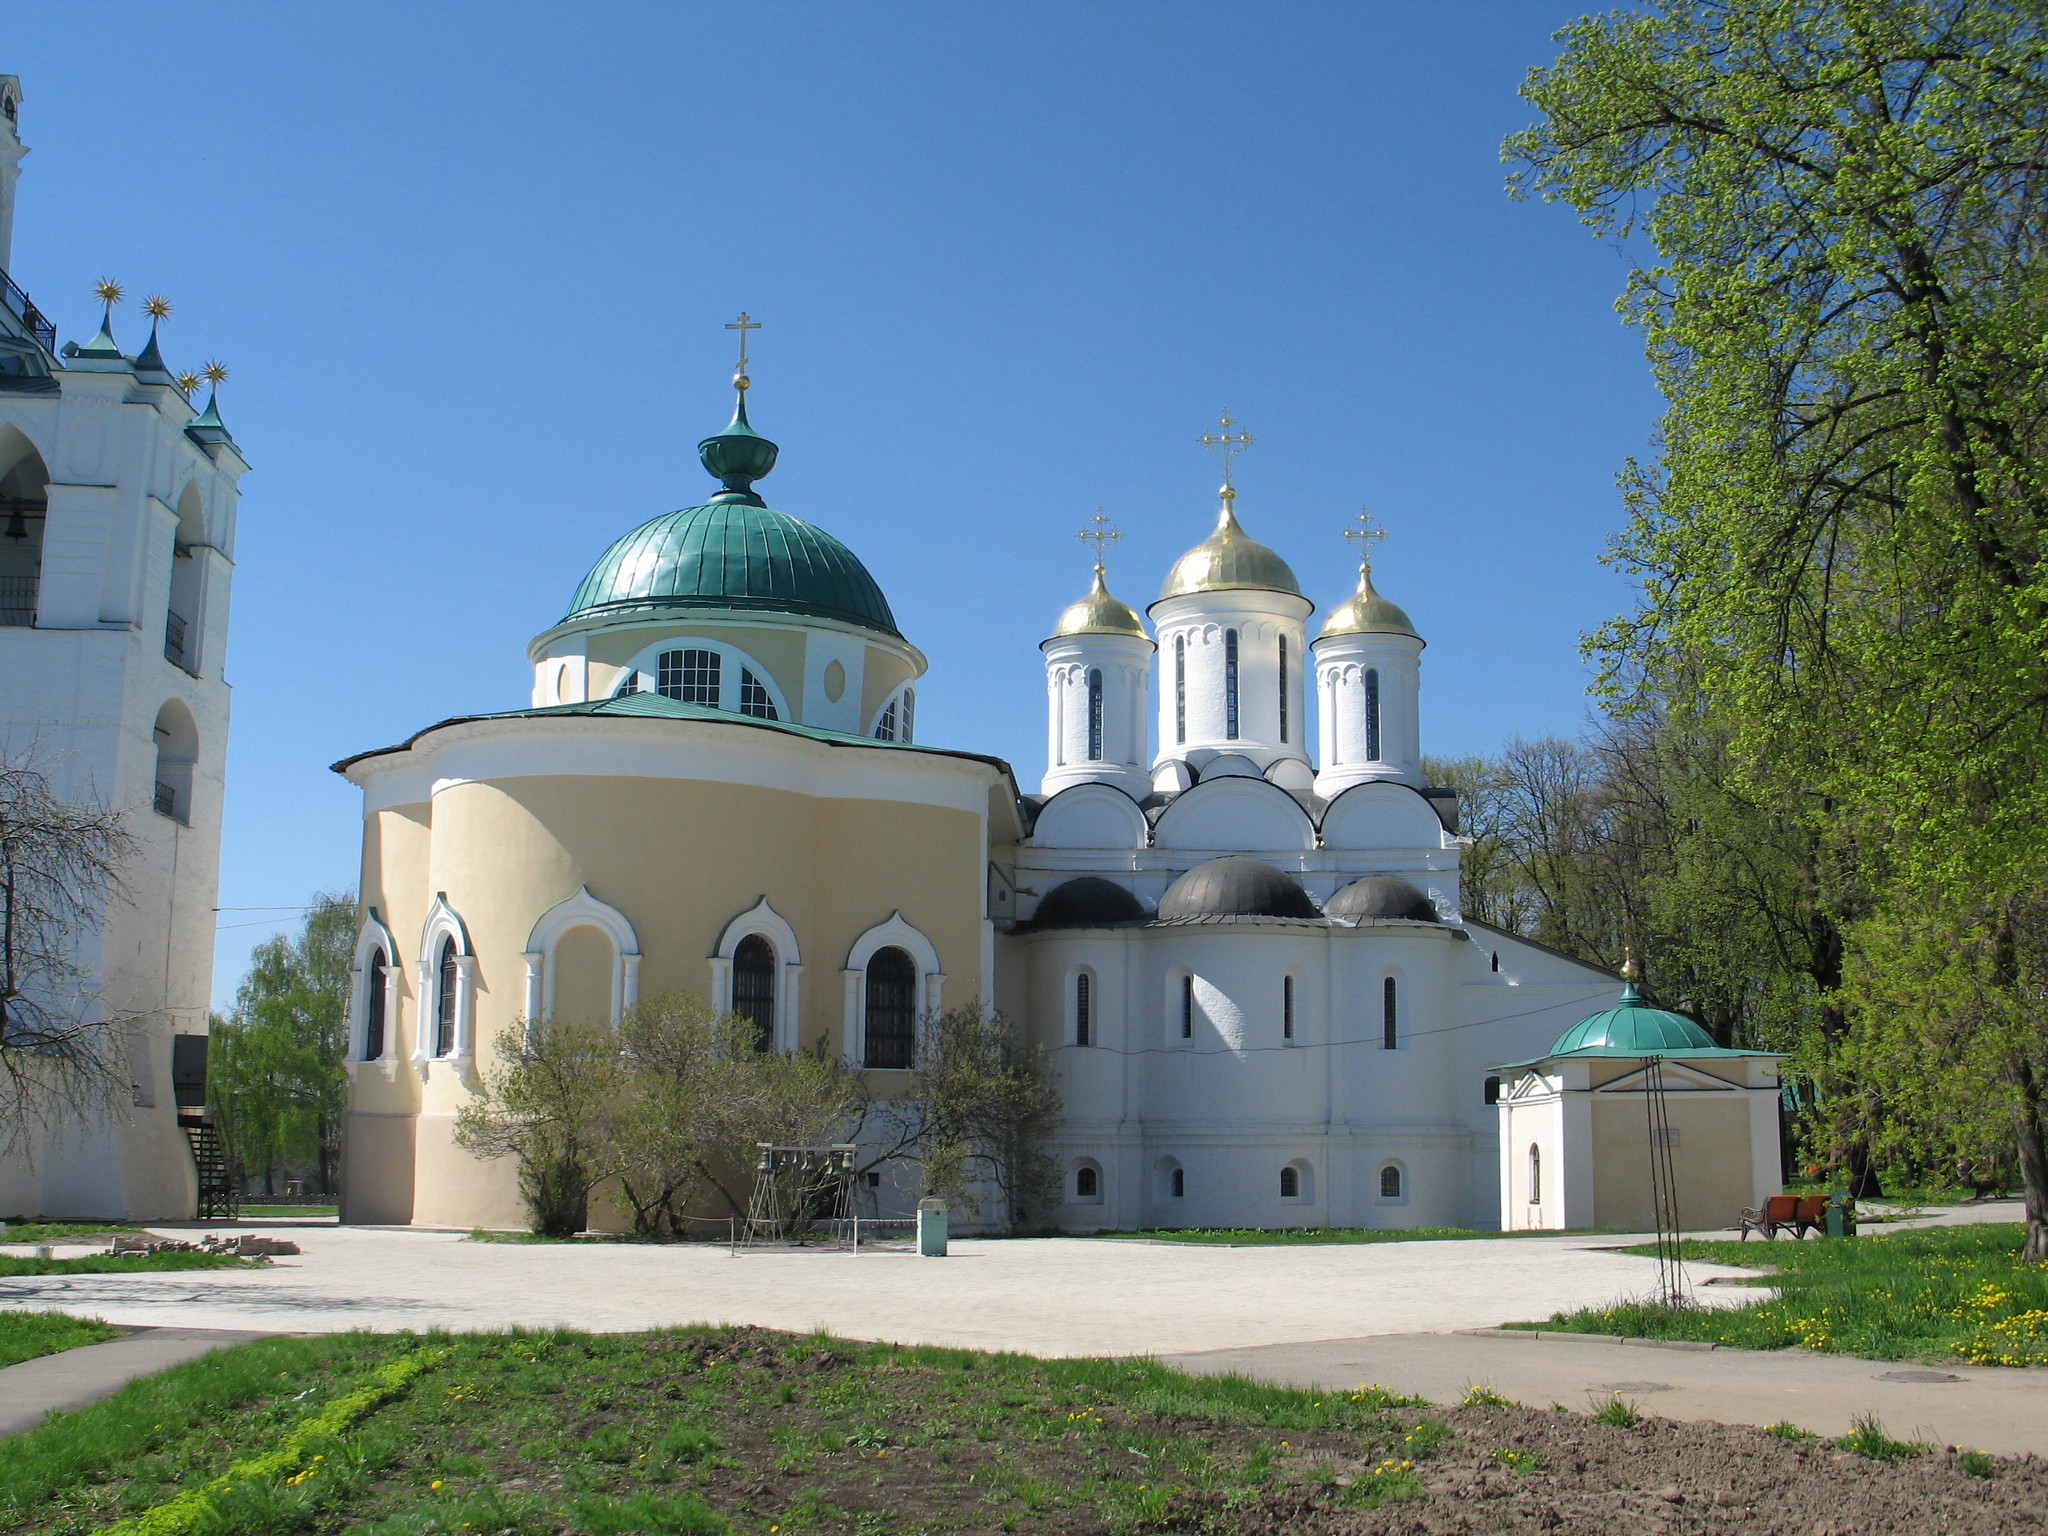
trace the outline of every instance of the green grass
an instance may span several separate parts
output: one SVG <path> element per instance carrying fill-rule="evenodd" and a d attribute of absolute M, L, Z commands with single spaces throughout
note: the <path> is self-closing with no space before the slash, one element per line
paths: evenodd
<path fill-rule="evenodd" d="M 0 1368 L 38 1357 L 104 1341 L 119 1336 L 121 1330 L 96 1319 L 79 1318 L 56 1312 L 0 1311 Z"/>
<path fill-rule="evenodd" d="M 1686 1242 L 1685 1259 L 1779 1271 L 1768 1279 L 1779 1296 L 1736 1308 L 1664 1307 L 1636 1302 L 1559 1314 L 1540 1324 L 1509 1325 L 1630 1336 L 1704 1340 L 1753 1349 L 1807 1348 L 1887 1360 L 1954 1355 L 1981 1365 L 2048 1365 L 2048 1267 L 2021 1263 L 2023 1228 L 2016 1224 L 1980 1224 L 1903 1232 L 1878 1238 L 1760 1242 Z"/>
<path fill-rule="evenodd" d="M 250 1262 L 230 1255 L 200 1251 L 175 1251 L 152 1254 L 90 1255 L 67 1259 L 45 1259 L 0 1255 L 0 1277 L 40 1275 L 144 1273 L 245 1266 Z"/>
<path fill-rule="evenodd" d="M 71 1242 L 90 1239 L 105 1239 L 109 1241 L 116 1235 L 136 1235 L 140 1229 L 116 1223 L 93 1222 L 76 1223 L 9 1222 L 4 1236 L 0 1236 L 0 1242 L 19 1243 Z"/>
<path fill-rule="evenodd" d="M 1363 1508 L 1415 1496 L 1423 1487 L 1415 1469 L 1466 1435 L 1418 1402 L 1369 1388 L 1319 1395 L 1227 1377 L 1192 1377 L 1143 1360 L 1047 1360 L 738 1330 L 685 1329 L 633 1335 L 522 1333 L 431 1337 L 429 1369 L 351 1424 L 311 1436 L 305 1426 L 418 1342 L 409 1336 L 349 1335 L 258 1341 L 132 1384 L 113 1398 L 13 1439 L 0 1463 L 0 1532 L 80 1536 L 205 1489 L 203 1519 L 177 1529 L 247 1536 L 318 1530 L 361 1536 L 451 1536 L 464 1530 L 534 1536 L 571 1529 L 593 1536 L 759 1536 L 777 1525 L 787 1536 L 915 1531 L 1131 1531 L 1150 1524 L 1209 1530 L 1206 1512 L 1289 1488 L 1330 1505 Z"/>
<path fill-rule="evenodd" d="M 1866 1414 L 1855 1417 L 1851 1433 L 1833 1441 L 1837 1447 L 1872 1460 L 1894 1465 L 1932 1449 L 1928 1443 L 1903 1441 L 1892 1439 L 1874 1415 Z"/>
<path fill-rule="evenodd" d="M 275 1217 L 317 1217 L 338 1215 L 338 1204 L 324 1204 L 264 1205 L 244 1205 L 239 1208 L 238 1220 L 265 1219 Z"/>

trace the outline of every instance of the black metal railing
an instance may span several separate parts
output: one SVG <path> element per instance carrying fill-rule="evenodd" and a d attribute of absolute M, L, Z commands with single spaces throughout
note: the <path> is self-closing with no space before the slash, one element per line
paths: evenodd
<path fill-rule="evenodd" d="M 189 668 L 187 657 L 187 620 L 171 611 L 167 616 L 164 653 L 166 658 L 181 667 Z"/>
<path fill-rule="evenodd" d="M 34 627 L 38 594 L 38 577 L 30 576 L 0 577 L 0 627 Z"/>
<path fill-rule="evenodd" d="M 31 301 L 25 291 L 18 286 L 4 270 L 0 270 L 0 302 L 21 319 L 31 334 L 46 351 L 55 353 L 57 332 L 54 324 L 41 313 Z"/>

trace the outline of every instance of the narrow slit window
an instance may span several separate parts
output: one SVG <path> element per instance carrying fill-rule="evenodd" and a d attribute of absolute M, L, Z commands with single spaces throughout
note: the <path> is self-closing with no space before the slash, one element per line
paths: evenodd
<path fill-rule="evenodd" d="M 740 677 L 740 712 L 758 718 L 775 722 L 780 718 L 767 688 L 750 669 L 742 667 Z"/>
<path fill-rule="evenodd" d="M 1383 1049 L 1394 1050 L 1398 1048 L 1398 1011 L 1397 984 L 1394 977 L 1389 976 L 1383 980 Z"/>
<path fill-rule="evenodd" d="M 1184 744 L 1186 739 L 1185 638 L 1178 634 L 1175 638 L 1175 671 L 1174 675 L 1176 744 Z"/>
<path fill-rule="evenodd" d="M 1381 728 L 1380 679 L 1378 669 L 1368 669 L 1364 676 L 1366 749 L 1367 760 L 1375 762 L 1381 760 Z"/>
<path fill-rule="evenodd" d="M 1191 974 L 1183 976 L 1181 998 L 1181 1023 L 1180 1034 L 1183 1039 L 1192 1038 L 1194 1014 L 1194 979 Z"/>
<path fill-rule="evenodd" d="M 1540 1147 L 1532 1143 L 1529 1150 L 1529 1194 L 1528 1199 L 1530 1204 L 1540 1204 L 1542 1200 L 1542 1173 Z"/>
<path fill-rule="evenodd" d="M 453 1053 L 455 1046 L 455 1029 L 459 988 L 455 941 L 449 937 L 443 941 L 437 966 L 436 1029 L 434 1054 L 438 1057 L 447 1057 Z"/>
<path fill-rule="evenodd" d="M 1082 972 L 1075 977 L 1075 1045 L 1088 1047 L 1092 1042 L 1092 979 L 1088 973 Z"/>
<path fill-rule="evenodd" d="M 1289 649 L 1287 637 L 1283 635 L 1279 639 L 1278 657 L 1279 673 L 1279 740 L 1283 745 L 1289 742 Z"/>
<path fill-rule="evenodd" d="M 1283 977 L 1283 1031 L 1283 1039 L 1292 1040 L 1295 1035 L 1295 979 L 1291 976 Z"/>
<path fill-rule="evenodd" d="M 1185 1198 L 1185 1170 L 1177 1167 L 1172 1170 L 1170 1182 L 1172 1198 Z"/>
<path fill-rule="evenodd" d="M 365 1029 L 362 1057 L 364 1061 L 377 1061 L 383 1056 L 385 1047 L 387 973 L 387 959 L 382 947 L 374 950 L 367 969 L 367 985 Z"/>
<path fill-rule="evenodd" d="M 1235 740 L 1239 738 L 1239 643 L 1237 630 L 1227 630 L 1225 636 L 1226 739 Z"/>
<path fill-rule="evenodd" d="M 1103 734 L 1104 685 L 1101 669 L 1089 669 L 1087 680 L 1088 757 L 1090 761 L 1101 761 L 1104 755 Z"/>
<path fill-rule="evenodd" d="M 749 1024 L 754 1049 L 762 1054 L 773 1050 L 775 1045 L 775 989 L 777 962 L 775 951 L 767 939 L 757 933 L 744 938 L 735 950 L 732 965 L 732 1011 Z"/>

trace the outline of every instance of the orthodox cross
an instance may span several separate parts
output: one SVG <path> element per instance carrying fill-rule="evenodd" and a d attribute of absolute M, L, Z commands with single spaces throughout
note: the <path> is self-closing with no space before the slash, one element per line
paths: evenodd
<path fill-rule="evenodd" d="M 747 335 L 749 331 L 762 328 L 759 322 L 752 322 L 748 312 L 742 311 L 736 322 L 727 323 L 724 328 L 739 332 L 739 353 L 734 382 L 737 388 L 743 391 L 748 388 L 750 382 L 747 377 Z"/>
<path fill-rule="evenodd" d="M 1348 527 L 1343 530 L 1343 536 L 1349 541 L 1353 541 L 1358 545 L 1361 572 L 1370 572 L 1372 547 L 1386 537 L 1386 529 L 1375 524 L 1366 508 L 1362 507 L 1355 519 L 1356 527 Z"/>
<path fill-rule="evenodd" d="M 1095 553 L 1094 567 L 1097 574 L 1102 574 L 1104 569 L 1103 555 L 1107 546 L 1121 540 L 1121 531 L 1111 527 L 1102 508 L 1098 507 L 1097 513 L 1089 521 L 1092 526 L 1084 527 L 1076 536 L 1081 542 L 1092 545 Z"/>
<path fill-rule="evenodd" d="M 1250 433 L 1241 431 L 1232 436 L 1230 429 L 1238 425 L 1226 406 L 1219 419 L 1216 432 L 1204 434 L 1199 441 L 1222 460 L 1224 489 L 1234 497 L 1232 461 L 1235 455 L 1255 441 Z"/>

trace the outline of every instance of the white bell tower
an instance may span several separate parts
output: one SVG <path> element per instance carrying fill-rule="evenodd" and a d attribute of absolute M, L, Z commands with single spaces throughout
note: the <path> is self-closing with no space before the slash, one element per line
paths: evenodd
<path fill-rule="evenodd" d="M 1153 788 L 1144 762 L 1147 744 L 1147 680 L 1154 647 L 1135 612 L 1108 592 L 1101 551 L 1121 536 L 1099 511 L 1080 538 L 1097 548 L 1090 594 L 1063 611 L 1052 636 L 1043 642 L 1048 692 L 1048 761 L 1041 791 L 1049 796 L 1078 783 L 1113 784 L 1142 801 Z"/>
<path fill-rule="evenodd" d="M 1377 593 L 1372 583 L 1369 551 L 1383 533 L 1361 512 L 1358 527 L 1345 533 L 1361 544 L 1358 587 L 1351 600 L 1333 610 L 1314 646 L 1319 705 L 1321 771 L 1315 776 L 1315 792 L 1326 800 L 1357 783 L 1378 779 L 1393 780 L 1421 788 L 1419 724 L 1419 662 L 1424 643 L 1403 610 Z"/>

